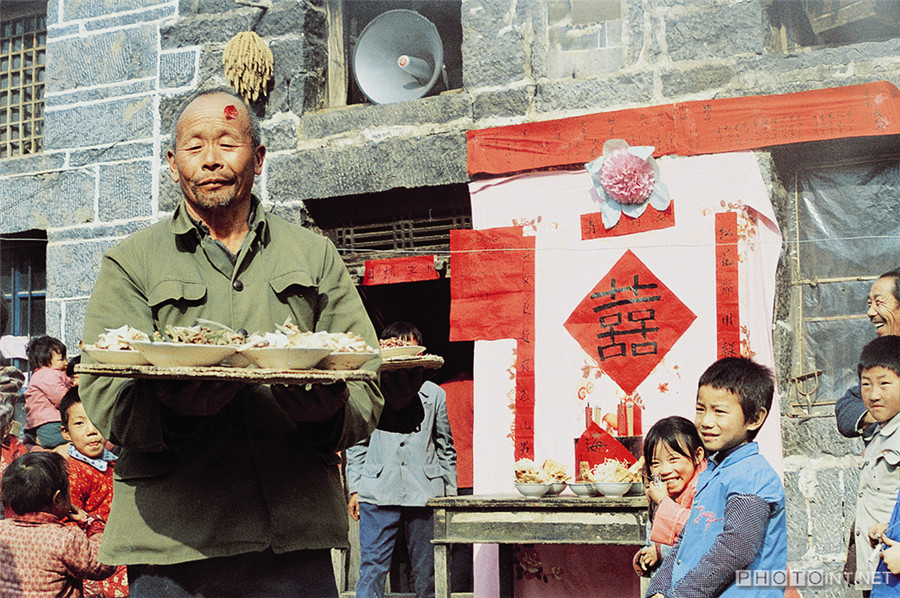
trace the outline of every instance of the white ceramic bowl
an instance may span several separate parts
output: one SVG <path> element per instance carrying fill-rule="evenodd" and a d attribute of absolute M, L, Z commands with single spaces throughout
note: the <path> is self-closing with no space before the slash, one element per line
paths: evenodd
<path fill-rule="evenodd" d="M 258 347 L 241 350 L 240 352 L 261 368 L 284 370 L 310 369 L 321 361 L 324 357 L 330 354 L 330 350 L 326 348 L 275 347 Z"/>
<path fill-rule="evenodd" d="M 83 351 L 100 364 L 125 365 L 149 365 L 150 363 L 139 351 L 133 350 L 85 349 L 84 347 Z"/>
<path fill-rule="evenodd" d="M 564 490 L 566 486 L 566 482 L 550 482 L 550 489 L 547 495 L 558 495 Z"/>
<path fill-rule="evenodd" d="M 419 355 L 425 351 L 425 347 L 409 345 L 411 346 L 405 346 L 385 348 L 381 349 L 382 355 L 383 358 L 387 358 L 403 356 L 414 356 Z"/>
<path fill-rule="evenodd" d="M 632 484 L 631 482 L 595 482 L 594 485 L 596 491 L 605 496 L 610 497 L 622 497 L 631 488 Z"/>
<path fill-rule="evenodd" d="M 589 482 L 578 482 L 574 483 L 569 483 L 568 486 L 576 495 L 581 496 L 590 496 L 595 495 L 596 491 L 593 483 Z"/>
<path fill-rule="evenodd" d="M 365 363 L 378 355 L 374 353 L 346 352 L 332 352 L 321 360 L 318 365 L 318 369 L 335 370 L 355 370 L 360 368 Z"/>
<path fill-rule="evenodd" d="M 199 367 L 216 365 L 237 352 L 237 347 L 228 345 L 208 345 L 160 342 L 132 342 L 132 345 L 153 365 L 159 367 Z"/>
<path fill-rule="evenodd" d="M 536 498 L 547 494 L 550 489 L 550 484 L 534 483 L 515 483 L 516 489 L 523 495 L 527 497 Z"/>

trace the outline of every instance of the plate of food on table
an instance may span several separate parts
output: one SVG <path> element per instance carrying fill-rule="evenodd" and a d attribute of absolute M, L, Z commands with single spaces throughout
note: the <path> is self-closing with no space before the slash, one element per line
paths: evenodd
<path fill-rule="evenodd" d="M 427 369 L 438 369 L 444 364 L 444 359 L 439 355 L 425 354 L 426 348 L 415 343 L 401 338 L 394 337 L 380 340 L 380 349 L 383 359 L 382 370 L 393 370 L 414 368 L 419 367 Z"/>
<path fill-rule="evenodd" d="M 564 465 L 552 459 L 546 459 L 540 467 L 532 460 L 528 458 L 522 458 L 515 462 L 515 485 L 517 490 L 526 497 L 557 496 L 564 490 L 570 477 Z"/>

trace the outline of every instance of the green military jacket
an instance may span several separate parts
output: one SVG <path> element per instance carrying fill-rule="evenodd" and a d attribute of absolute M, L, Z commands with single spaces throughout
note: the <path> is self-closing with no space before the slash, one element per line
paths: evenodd
<path fill-rule="evenodd" d="M 101 561 L 112 564 L 168 564 L 270 549 L 276 552 L 346 546 L 347 542 L 347 509 L 336 453 L 368 436 L 375 427 L 384 402 L 376 383 L 349 382 L 350 400 L 336 418 L 327 422 L 297 424 L 279 407 L 268 385 L 247 385 L 223 410 L 209 417 L 187 417 L 175 414 L 155 397 L 165 389 L 162 382 L 82 375 L 80 387 L 85 410 L 105 436 L 123 449 L 115 469 L 114 498 L 100 553 Z M 83 341 L 91 345 L 105 329 L 128 325 L 144 331 L 163 330 L 166 325 L 195 325 L 198 316 L 252 332 L 272 331 L 289 316 L 304 330 L 355 333 L 377 348 L 377 338 L 357 292 L 333 244 L 325 238 L 264 211 L 254 197 L 249 231 L 233 265 L 221 248 L 189 218 L 183 204 L 167 219 L 141 230 L 104 254 L 97 282 L 86 310 Z M 378 370 L 379 358 L 369 361 L 364 368 Z"/>

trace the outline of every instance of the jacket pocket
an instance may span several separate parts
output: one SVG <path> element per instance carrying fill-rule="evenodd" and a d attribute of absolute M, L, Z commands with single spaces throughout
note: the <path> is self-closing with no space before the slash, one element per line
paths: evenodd
<path fill-rule="evenodd" d="M 370 465 L 367 463 L 363 468 L 361 472 L 361 477 L 371 478 L 375 478 L 379 477 L 385 466 L 382 463 Z"/>
<path fill-rule="evenodd" d="M 149 293 L 148 302 L 151 308 L 155 310 L 168 303 L 179 302 L 197 303 L 206 297 L 207 291 L 207 286 L 201 282 L 177 280 L 163 280 L 156 285 Z"/>
<path fill-rule="evenodd" d="M 443 468 L 437 463 L 432 463 L 425 466 L 424 471 L 425 475 L 430 479 L 441 478 L 444 474 Z"/>
<path fill-rule="evenodd" d="M 309 273 L 299 270 L 293 270 L 282 274 L 275 275 L 270 279 L 269 283 L 275 294 L 281 296 L 292 286 L 296 286 L 306 288 L 311 288 L 316 286 Z"/>

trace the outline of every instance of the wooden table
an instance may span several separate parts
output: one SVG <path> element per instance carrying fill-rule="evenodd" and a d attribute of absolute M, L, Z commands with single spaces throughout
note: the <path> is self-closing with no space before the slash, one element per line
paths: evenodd
<path fill-rule="evenodd" d="M 643 545 L 646 539 L 647 499 L 643 496 L 617 498 L 564 496 L 527 498 L 517 494 L 453 496 L 433 498 L 428 503 L 434 510 L 435 588 L 437 598 L 449 598 L 449 549 L 451 544 L 490 543 L 500 544 L 500 597 L 512 597 L 514 592 L 513 544 L 602 544 Z"/>

